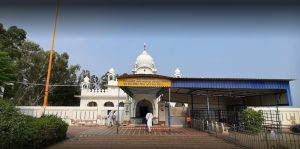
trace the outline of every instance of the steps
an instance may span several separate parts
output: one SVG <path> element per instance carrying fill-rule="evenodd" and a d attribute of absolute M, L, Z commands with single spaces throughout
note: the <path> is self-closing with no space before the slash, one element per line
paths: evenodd
<path fill-rule="evenodd" d="M 119 135 L 116 134 L 116 128 L 90 128 L 89 130 L 85 130 L 75 137 L 73 138 L 49 147 L 48 149 L 79 149 L 83 148 L 96 149 L 102 148 L 117 149 L 158 149 L 197 149 L 201 148 L 208 149 L 217 149 L 221 148 L 226 149 L 237 149 L 242 147 L 223 141 L 223 140 L 209 135 L 209 134 L 195 130 L 182 128 L 178 129 L 174 129 L 171 134 L 165 132 L 164 128 L 154 128 L 152 133 L 147 133 L 143 128 L 137 128 L 141 125 L 131 128 L 126 126 L 127 130 L 121 129 Z"/>
<path fill-rule="evenodd" d="M 129 124 L 131 125 L 123 126 L 124 127 L 147 127 L 146 124 Z M 156 125 L 152 125 L 152 128 L 168 128 L 166 126 Z"/>

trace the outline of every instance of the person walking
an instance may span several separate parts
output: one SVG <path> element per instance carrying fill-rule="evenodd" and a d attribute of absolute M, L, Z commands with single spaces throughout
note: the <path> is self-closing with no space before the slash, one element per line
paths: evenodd
<path fill-rule="evenodd" d="M 153 118 L 153 114 L 149 112 L 149 113 L 146 114 L 146 118 L 147 122 L 148 132 L 151 133 L 152 122 Z"/>
<path fill-rule="evenodd" d="M 108 127 L 112 127 L 113 123 L 114 111 L 115 110 L 111 110 L 108 115 Z"/>

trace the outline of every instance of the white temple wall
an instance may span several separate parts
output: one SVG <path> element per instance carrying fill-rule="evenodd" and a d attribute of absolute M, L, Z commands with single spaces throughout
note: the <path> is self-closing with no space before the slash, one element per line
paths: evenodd
<path fill-rule="evenodd" d="M 45 115 L 55 115 L 61 118 L 65 121 L 70 125 L 76 125 L 80 124 L 85 125 L 83 124 L 90 125 L 106 125 L 107 123 L 107 119 L 108 111 L 112 110 L 116 110 L 117 111 L 119 109 L 116 107 L 101 107 L 103 108 L 95 107 L 79 107 L 59 106 L 48 106 L 45 110 Z M 21 113 L 35 117 L 39 117 L 42 116 L 44 109 L 42 106 L 17 106 L 17 108 L 19 108 Z M 120 123 L 122 123 L 124 118 L 124 108 L 120 106 L 119 111 L 120 117 Z M 117 116 L 117 112 L 115 113 Z"/>
<path fill-rule="evenodd" d="M 88 103 L 92 102 L 96 102 L 98 107 L 104 107 L 104 104 L 107 102 L 112 102 L 114 105 L 114 107 L 118 107 L 118 98 L 103 98 L 103 96 L 101 100 L 101 98 L 81 98 L 80 105 L 80 107 L 89 107 L 87 106 L 88 104 Z M 119 99 L 119 102 L 125 102 L 126 98 L 123 97 Z"/>
<path fill-rule="evenodd" d="M 281 124 L 284 126 L 289 126 L 291 125 L 300 124 L 300 108 L 282 107 L 278 107 L 280 120 L 281 120 Z M 250 107 L 248 108 L 252 108 L 257 111 L 261 110 L 266 111 L 272 112 L 272 114 L 276 115 L 276 106 L 271 106 L 269 107 Z M 276 121 L 276 117 L 274 115 L 273 120 Z"/>

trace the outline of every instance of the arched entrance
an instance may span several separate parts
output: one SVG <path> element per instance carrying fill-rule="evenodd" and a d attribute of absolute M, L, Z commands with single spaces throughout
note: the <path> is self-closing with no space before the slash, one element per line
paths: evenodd
<path fill-rule="evenodd" d="M 146 123 L 146 121 L 145 117 L 148 112 L 154 113 L 153 112 L 152 103 L 144 99 L 144 100 L 139 101 L 136 106 L 136 118 L 142 118 L 142 123 Z"/>

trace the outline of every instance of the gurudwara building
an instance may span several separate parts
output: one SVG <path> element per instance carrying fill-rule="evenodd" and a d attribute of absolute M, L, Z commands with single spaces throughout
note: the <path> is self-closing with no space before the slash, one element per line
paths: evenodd
<path fill-rule="evenodd" d="M 153 123 L 162 125 L 172 123 L 172 125 L 184 125 L 186 116 L 189 115 L 195 118 L 208 119 L 210 120 L 223 121 L 228 123 L 237 121 L 237 116 L 230 116 L 227 111 L 239 111 L 248 106 L 285 106 L 292 105 L 291 95 L 289 83 L 291 79 L 260 79 L 238 78 L 193 78 L 183 77 L 179 68 L 176 68 L 173 76 L 166 76 L 158 75 L 156 67 L 153 59 L 148 53 L 145 45 L 142 53 L 137 57 L 132 70 L 132 74 L 121 76 L 117 78 L 114 68 L 109 69 L 107 76 L 108 80 L 107 89 L 90 89 L 90 82 L 87 76 L 81 84 L 80 107 L 96 107 L 102 110 L 101 115 L 106 116 L 110 111 L 119 109 L 120 122 L 123 124 L 139 124 L 144 123 L 144 117 L 149 112 L 153 113 L 154 117 Z"/>
<path fill-rule="evenodd" d="M 136 94 L 132 97 L 130 96 L 118 87 L 118 80 L 114 68 L 110 68 L 107 75 L 108 80 L 107 89 L 90 89 L 90 82 L 88 77 L 85 77 L 83 82 L 81 84 L 81 96 L 80 107 L 87 107 L 96 106 L 99 108 L 106 109 L 107 113 L 119 106 L 123 110 L 121 111 L 129 113 L 129 119 L 131 123 L 138 124 L 144 123 L 144 119 L 145 115 L 149 112 L 153 113 L 154 117 L 153 124 L 158 124 L 158 117 L 165 118 L 165 112 L 159 112 L 159 102 L 164 110 L 164 102 L 161 102 L 161 96 L 156 97 L 158 96 L 154 93 L 148 92 L 144 94 Z M 143 52 L 137 57 L 132 70 L 132 74 L 140 75 L 139 74 L 153 75 L 157 75 L 157 70 L 153 59 L 146 50 L 146 46 L 144 46 Z M 181 71 L 176 67 L 174 77 L 182 77 Z M 181 107 L 187 107 L 187 104 L 180 104 Z M 123 121 L 125 114 L 121 112 L 122 118 Z M 180 106 L 175 103 L 170 103 L 174 106 Z M 124 108 L 125 104 L 126 106 L 125 110 Z"/>

